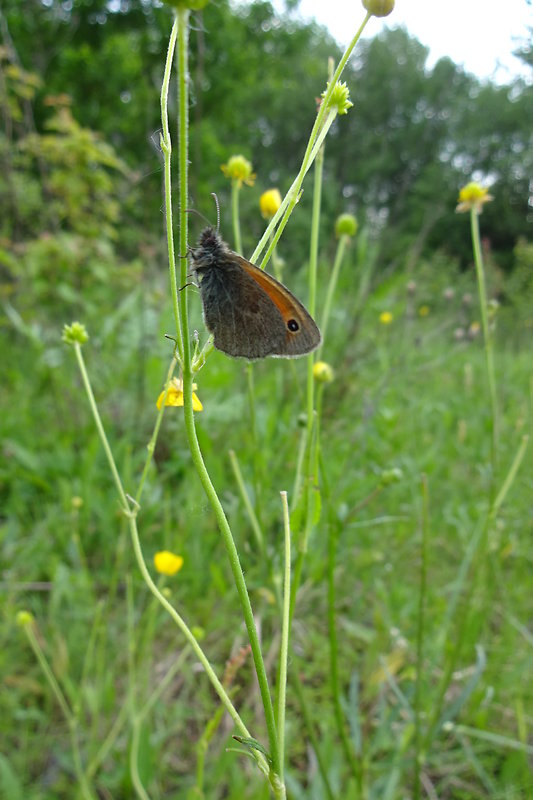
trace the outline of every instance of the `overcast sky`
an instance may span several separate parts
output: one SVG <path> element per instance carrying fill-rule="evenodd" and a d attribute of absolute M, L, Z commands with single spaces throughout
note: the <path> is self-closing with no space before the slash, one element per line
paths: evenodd
<path fill-rule="evenodd" d="M 429 67 L 442 56 L 449 56 L 453 61 L 479 77 L 505 82 L 518 74 L 527 75 L 520 63 L 512 54 L 520 42 L 531 39 L 527 27 L 533 27 L 533 4 L 527 0 L 396 0 L 394 11 L 385 19 L 372 18 L 365 29 L 365 36 L 373 36 L 384 27 L 402 25 L 423 44 L 430 48 Z M 313 16 L 322 24 L 327 26 L 341 44 L 346 44 L 354 34 L 365 14 L 360 0 L 301 0 L 299 12 L 305 19 Z"/>

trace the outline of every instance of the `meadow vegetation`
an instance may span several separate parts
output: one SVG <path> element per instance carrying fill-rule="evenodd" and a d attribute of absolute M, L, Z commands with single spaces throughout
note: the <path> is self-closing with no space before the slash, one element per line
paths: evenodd
<path fill-rule="evenodd" d="M 157 117 L 172 16 L 168 9 L 132 3 L 122 15 L 96 3 L 77 4 L 61 18 L 56 3 L 38 7 L 33 18 L 8 1 L 3 16 L 0 261 L 2 272 L 2 433 L 0 550 L 2 566 L 0 795 L 12 798 L 268 798 L 435 798 L 453 800 L 532 797 L 533 654 L 531 562 L 533 459 L 529 438 L 532 418 L 533 246 L 527 240 L 532 87 L 482 85 L 447 59 L 424 71 L 425 49 L 401 30 L 361 42 L 342 76 L 355 106 L 337 117 L 269 264 L 297 296 L 308 303 L 310 269 L 316 256 L 316 320 L 328 333 L 312 361 L 267 359 L 251 366 L 212 350 L 194 378 L 203 410 L 194 414 L 198 443 L 239 551 L 279 730 L 280 663 L 285 542 L 281 491 L 288 492 L 293 563 L 283 786 L 256 768 L 272 762 L 271 741 L 240 601 L 214 509 L 198 476 L 182 406 L 165 408 L 151 460 L 146 459 L 175 344 L 164 335 L 177 336 L 166 261 L 162 157 Z M 328 55 L 340 62 L 338 47 L 317 27 L 277 19 L 268 3 L 253 3 L 237 12 L 221 1 L 190 17 L 189 205 L 214 218 L 210 191 L 220 195 L 223 238 L 249 256 L 266 225 L 258 198 L 274 185 L 285 195 L 298 172 L 328 77 Z M 480 301 L 469 215 L 455 213 L 459 189 L 473 178 L 490 182 L 492 199 L 478 216 L 487 297 Z M 62 327 L 78 319 L 90 334 L 81 352 L 124 491 L 126 514 L 97 430 L 74 349 L 61 341 Z M 179 205 L 176 90 L 172 83 L 170 106 L 176 260 L 180 270 L 185 215 L 192 244 L 204 223 Z M 201 648 L 252 736 L 241 736 L 198 658 L 192 638 Z M 191 640 L 178 629 L 140 571 L 133 525 L 155 586 L 189 625 Z M 198 293 L 188 286 L 191 343 L 207 341 Z M 220 166 L 243 151 L 257 174 L 251 186 Z M 356 232 L 336 234 L 335 220 L 344 212 L 357 216 Z M 183 562 L 153 561 L 164 551 L 179 555 Z M 309 380 L 318 358 L 332 368 Z M 495 394 L 491 395 L 490 352 L 493 358 Z M 53 65 L 44 57 L 55 40 Z"/>

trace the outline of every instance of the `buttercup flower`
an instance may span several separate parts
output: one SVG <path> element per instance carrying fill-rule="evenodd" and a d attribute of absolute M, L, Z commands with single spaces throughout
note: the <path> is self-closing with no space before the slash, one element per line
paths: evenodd
<path fill-rule="evenodd" d="M 430 312 L 430 308 L 426 305 L 421 305 L 418 311 L 420 317 L 424 317 L 428 316 Z"/>
<path fill-rule="evenodd" d="M 169 551 L 157 551 L 154 556 L 154 566 L 159 573 L 168 576 L 173 576 L 183 567 L 183 557 L 175 554 Z"/>
<path fill-rule="evenodd" d="M 382 311 L 379 317 L 379 319 L 380 323 L 384 325 L 389 325 L 393 320 L 393 316 L 391 312 L 387 311 Z"/>
<path fill-rule="evenodd" d="M 267 219 L 273 218 L 280 206 L 282 201 L 281 195 L 277 187 L 264 192 L 259 199 L 260 210 L 263 217 Z"/>
<path fill-rule="evenodd" d="M 166 398 L 165 406 L 179 407 L 184 405 L 183 392 L 183 382 L 181 378 L 173 377 L 170 384 Z M 194 391 L 193 392 L 193 411 L 202 411 L 204 407 Z M 165 390 L 163 390 L 158 397 L 156 405 L 159 410 L 163 403 L 165 396 Z M 197 388 L 197 384 L 193 384 L 193 390 Z"/>
<path fill-rule="evenodd" d="M 240 186 L 244 183 L 249 186 L 253 186 L 256 176 L 253 172 L 251 162 L 242 155 L 234 155 L 229 158 L 227 164 L 221 165 L 221 169 L 226 177 L 235 182 Z"/>
<path fill-rule="evenodd" d="M 477 182 L 471 182 L 461 188 L 459 193 L 458 204 L 455 210 L 460 213 L 469 211 L 473 209 L 478 214 L 482 212 L 484 204 L 491 201 L 494 198 L 488 193 L 489 189 L 481 187 Z"/>

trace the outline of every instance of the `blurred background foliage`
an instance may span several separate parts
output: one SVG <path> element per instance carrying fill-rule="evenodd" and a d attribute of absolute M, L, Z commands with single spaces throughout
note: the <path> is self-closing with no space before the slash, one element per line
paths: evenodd
<path fill-rule="evenodd" d="M 74 702 L 87 709 L 88 753 L 94 752 L 115 718 L 126 688 L 124 573 L 136 569 L 73 359 L 60 343 L 61 325 L 79 317 L 92 335 L 86 353 L 96 396 L 127 486 L 136 482 L 154 421 L 155 404 L 172 350 L 162 334 L 172 331 L 162 201 L 159 93 L 171 21 L 169 10 L 154 2 L 3 0 L 0 12 L 0 320 L 2 339 L 0 502 L 3 576 L 10 582 L 0 643 L 0 666 L 7 679 L 0 714 L 15 775 L 24 798 L 72 797 L 64 724 L 11 620 L 22 602 L 38 616 L 57 672 Z M 521 81 L 502 87 L 476 79 L 446 58 L 427 69 L 427 49 L 400 28 L 361 42 L 344 75 L 355 107 L 338 121 L 326 143 L 319 295 L 325 292 L 335 248 L 332 223 L 340 212 L 356 213 L 360 227 L 343 269 L 323 357 L 338 371 L 324 398 L 325 463 L 344 531 L 337 577 L 343 639 L 340 666 L 343 688 L 361 712 L 376 797 L 385 797 L 403 707 L 384 701 L 391 674 L 411 699 L 419 556 L 420 472 L 429 476 L 434 533 L 429 608 L 427 708 L 441 668 L 438 634 L 462 557 L 485 509 L 490 431 L 468 217 L 455 215 L 458 188 L 473 178 L 491 184 L 493 199 L 481 217 L 489 292 L 500 304 L 497 321 L 502 419 L 501 479 L 528 424 L 533 314 L 533 246 L 527 239 L 531 222 L 533 87 Z M 219 0 L 191 18 L 190 204 L 214 221 L 213 190 L 220 197 L 223 235 L 231 243 L 229 186 L 219 167 L 235 152 L 250 158 L 258 175 L 255 186 L 241 191 L 243 242 L 248 255 L 265 225 L 258 212 L 258 197 L 271 186 L 288 189 L 301 160 L 327 74 L 328 59 L 341 53 L 325 29 L 278 16 L 266 1 L 239 5 Z M 215 354 L 198 378 L 205 410 L 198 418 L 200 443 L 247 562 L 247 578 L 266 642 L 278 629 L 264 568 L 255 550 L 226 456 L 229 445 L 237 452 L 276 564 L 280 514 L 277 492 L 293 473 L 298 445 L 304 381 L 301 364 L 269 362 L 255 366 L 258 449 L 250 428 L 243 364 Z M 531 719 L 531 651 L 518 621 L 530 618 L 531 455 L 512 501 L 489 542 L 493 560 L 479 575 L 461 664 L 470 670 L 474 646 L 483 641 L 491 647 L 486 676 L 467 697 L 456 684 L 467 723 L 514 734 Z M 185 614 L 207 630 L 206 648 L 221 671 L 230 651 L 243 643 L 236 602 L 211 513 L 192 473 L 180 416 L 167 413 L 141 511 L 147 557 L 165 545 L 185 556 L 176 596 Z M 195 772 L 195 743 L 214 707 L 210 689 L 190 668 L 176 701 L 157 707 L 143 767 L 163 796 L 182 797 Z M 294 636 L 334 782 L 342 779 L 327 683 L 325 576 L 326 542 L 322 532 L 311 543 Z M 427 766 L 441 799 L 480 797 L 532 784 L 525 755 L 493 747 L 474 753 L 445 738 Z M 309 181 L 280 245 L 288 285 L 304 298 L 312 189 Z M 147 660 L 138 669 L 147 682 L 176 651 L 176 636 L 139 588 L 137 612 Z M 207 797 L 259 797 L 221 738 L 214 747 Z M 306 741 L 298 727 L 298 709 L 291 707 L 289 717 L 294 797 L 321 797 L 311 770 L 303 789 L 294 777 L 306 770 Z M 132 797 L 123 737 L 101 783 L 115 797 Z M 373 492 L 383 469 L 399 466 L 406 478 L 357 514 L 358 503 Z M 252 714 L 256 703 L 247 671 L 236 698 Z M 191 293 L 192 312 L 203 338 L 199 300 Z M 460 771 L 467 788 L 458 793 L 453 770 Z M 204 224 L 191 214 L 192 239 Z M 384 309 L 393 315 L 390 327 L 378 322 Z"/>

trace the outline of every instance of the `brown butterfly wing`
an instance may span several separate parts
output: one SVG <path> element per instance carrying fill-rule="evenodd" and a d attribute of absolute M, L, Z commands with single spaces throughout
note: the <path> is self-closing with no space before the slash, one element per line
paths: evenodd
<path fill-rule="evenodd" d="M 243 284 L 237 315 L 241 327 L 237 339 L 246 340 L 246 358 L 259 358 L 267 356 L 293 357 L 303 355 L 316 349 L 321 341 L 320 332 L 314 321 L 305 308 L 283 284 L 242 257 L 232 253 L 238 263 Z"/>
<path fill-rule="evenodd" d="M 215 229 L 207 228 L 201 234 L 199 244 L 192 252 L 193 269 L 198 279 L 206 325 L 213 334 L 215 347 L 230 355 L 254 359 L 272 356 L 298 356 L 312 351 L 320 344 L 321 338 L 318 328 L 304 307 L 283 285 L 248 261 L 229 249 Z"/>

